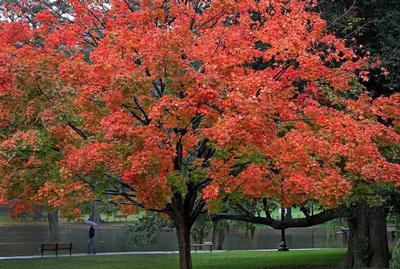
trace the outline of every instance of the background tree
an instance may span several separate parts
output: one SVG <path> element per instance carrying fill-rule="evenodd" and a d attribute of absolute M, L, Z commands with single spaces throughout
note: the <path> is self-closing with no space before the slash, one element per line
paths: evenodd
<path fill-rule="evenodd" d="M 399 62 L 399 52 L 398 47 L 399 43 L 400 33 L 397 26 L 399 22 L 399 1 L 344 1 L 323 1 L 319 6 L 319 10 L 324 17 L 328 20 L 329 28 L 336 32 L 336 35 L 346 39 L 347 44 L 353 46 L 359 55 L 364 55 L 368 54 L 371 58 L 376 60 L 376 64 L 371 66 L 369 74 L 361 81 L 374 99 L 382 95 L 388 96 L 399 91 L 400 87 L 398 72 Z M 398 150 L 390 146 L 389 152 L 386 148 L 381 149 L 385 156 L 393 162 L 398 163 L 398 156 L 396 162 L 395 151 L 399 157 Z M 379 188 L 371 191 L 375 195 L 380 195 L 385 202 L 386 206 L 391 207 L 396 206 L 392 199 L 386 195 L 382 196 Z M 385 214 L 380 214 L 380 225 L 383 228 L 376 228 L 382 231 L 385 224 Z M 365 215 L 370 215 L 369 220 L 377 220 L 379 215 L 370 216 L 377 210 L 369 212 L 365 212 Z M 348 263 L 360 263 L 354 261 L 354 258 L 349 249 Z M 377 242 L 372 244 L 388 245 L 383 243 L 385 236 L 381 238 L 376 238 Z M 359 241 L 365 241 L 365 236 L 369 237 L 367 231 L 363 231 L 363 237 Z M 377 227 L 377 223 L 371 223 L 369 227 Z M 350 245 L 355 245 L 357 242 L 350 242 Z M 379 211 L 385 210 L 383 205 Z M 357 239 L 357 237 L 351 237 L 350 240 Z M 376 234 L 377 230 L 369 233 Z M 364 213 L 359 212 L 359 217 Z M 353 235 L 359 232 L 353 231 Z M 361 256 L 367 257 L 370 255 L 362 255 Z M 363 208 L 368 209 L 364 204 Z M 372 236 L 369 240 L 374 240 Z M 394 189 L 392 193 L 397 192 Z"/>
<path fill-rule="evenodd" d="M 388 96 L 399 90 L 398 70 L 398 42 L 400 38 L 398 28 L 399 3 L 395 1 L 344 1 L 320 1 L 313 9 L 321 14 L 327 21 L 328 29 L 345 40 L 347 45 L 353 47 L 358 55 L 368 55 L 377 62 L 368 68 L 368 72 L 359 80 L 374 99 L 380 96 Z M 387 265 L 389 256 L 386 232 L 386 213 L 390 207 L 392 212 L 397 206 L 395 195 L 398 191 L 396 187 L 389 191 L 382 192 L 380 188 L 373 185 L 360 184 L 357 188 L 357 194 L 352 197 L 348 210 L 327 213 L 323 219 L 303 221 L 306 219 L 296 221 L 298 225 L 308 226 L 317 224 L 341 215 L 349 217 L 350 233 L 357 236 L 350 236 L 349 249 L 346 261 L 347 267 L 356 264 L 360 266 L 367 266 L 374 260 L 379 260 L 380 264 Z M 391 163 L 399 163 L 399 147 L 383 145 L 379 148 L 381 152 Z M 252 218 L 258 214 L 254 210 L 234 212 L 231 211 L 226 217 L 252 221 L 261 221 Z M 292 224 L 278 225 L 280 221 L 274 220 L 274 227 L 291 227 Z M 371 222 L 368 226 L 359 224 Z M 270 224 L 272 220 L 267 221 L 263 221 Z M 360 242 L 365 245 L 360 247 Z M 380 234 L 379 238 L 374 234 Z M 357 201 L 357 197 L 362 199 Z"/>
<path fill-rule="evenodd" d="M 156 212 L 150 212 L 144 214 L 139 218 L 131 223 L 129 226 L 128 232 L 130 237 L 130 240 L 136 244 L 142 245 L 146 245 L 153 244 L 157 241 L 159 237 L 162 232 L 169 232 L 173 231 L 173 224 L 171 221 L 163 219 L 163 216 Z"/>
<path fill-rule="evenodd" d="M 329 29 L 336 33 L 336 35 L 346 40 L 348 44 L 355 47 L 357 52 L 363 54 L 367 53 L 378 62 L 371 70 L 368 81 L 366 81 L 367 88 L 372 94 L 375 97 L 382 95 L 388 95 L 399 91 L 400 80 L 399 73 L 399 49 L 400 32 L 397 26 L 400 22 L 400 3 L 396 1 L 370 0 L 363 1 L 355 0 L 341 0 L 337 1 L 321 1 L 317 9 L 328 22 Z"/>

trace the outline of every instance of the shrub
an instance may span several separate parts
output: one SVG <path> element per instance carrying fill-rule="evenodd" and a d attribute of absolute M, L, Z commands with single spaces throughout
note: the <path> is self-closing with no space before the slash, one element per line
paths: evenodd
<path fill-rule="evenodd" d="M 399 269 L 400 267 L 400 240 L 399 240 L 396 245 L 393 251 L 391 260 L 390 261 L 390 269 Z"/>

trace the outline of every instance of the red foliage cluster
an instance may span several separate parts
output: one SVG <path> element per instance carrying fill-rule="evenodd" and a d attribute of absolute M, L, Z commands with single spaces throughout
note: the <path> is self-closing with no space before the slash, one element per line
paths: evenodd
<path fill-rule="evenodd" d="M 29 20 L 20 19 L 15 22 L 3 22 L 0 27 L 0 110 L 2 131 L 0 152 L 5 152 L 21 132 L 36 132 L 59 153 L 56 159 L 50 149 L 42 159 L 31 152 L 26 153 L 44 166 L 54 161 L 60 168 L 68 169 L 68 176 L 80 175 L 92 182 L 105 183 L 120 179 L 134 189 L 137 201 L 149 208 L 163 209 L 175 192 L 186 193 L 188 186 L 204 183 L 204 199 L 217 199 L 224 195 L 239 194 L 244 197 L 270 197 L 286 205 L 301 204 L 314 199 L 329 207 L 340 203 L 350 194 L 356 180 L 399 184 L 400 166 L 386 161 L 379 147 L 399 145 L 400 100 L 398 95 L 373 100 L 366 95 L 353 95 L 357 85 L 354 70 L 363 68 L 366 63 L 345 46 L 344 42 L 326 31 L 326 24 L 318 14 L 308 11 L 312 1 L 292 0 L 256 1 L 252 0 L 174 1 L 155 0 L 125 1 L 70 1 L 66 14 L 46 9 Z M 15 174 L 16 165 L 25 166 L 23 162 L 1 154 L 1 165 L 3 188 L 7 188 Z M 38 195 L 45 198 L 45 190 L 56 190 L 51 183 L 45 182 Z M 214 152 L 208 156 L 200 154 L 204 144 Z"/>

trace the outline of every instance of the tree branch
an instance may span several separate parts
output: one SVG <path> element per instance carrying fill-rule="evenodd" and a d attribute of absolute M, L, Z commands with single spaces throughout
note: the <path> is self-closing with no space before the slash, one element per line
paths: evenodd
<path fill-rule="evenodd" d="M 309 214 L 309 210 L 307 208 L 303 207 L 300 208 L 300 209 L 306 218 L 308 219 L 312 216 Z"/>
<path fill-rule="evenodd" d="M 85 140 L 87 140 L 88 137 L 84 134 L 84 132 L 77 127 L 72 123 L 69 121 L 68 120 L 67 125 L 71 128 L 80 136 Z"/>
<path fill-rule="evenodd" d="M 267 225 L 275 229 L 282 229 L 300 227 L 308 227 L 323 223 L 337 218 L 342 215 L 342 210 L 338 209 L 329 209 L 319 213 L 308 218 L 301 218 L 288 220 L 286 219 L 282 221 L 275 220 L 268 216 L 266 217 L 260 217 L 249 215 L 239 215 L 226 213 L 218 214 L 212 217 L 213 220 L 219 220 L 223 219 L 243 221 L 258 224 L 262 224 Z"/>
<path fill-rule="evenodd" d="M 202 212 L 204 207 L 205 207 L 206 203 L 203 198 L 199 198 L 201 199 L 197 200 L 190 215 L 189 216 L 189 221 L 193 224 L 197 218 Z"/>
<path fill-rule="evenodd" d="M 84 132 L 74 125 L 71 121 L 67 121 L 67 125 L 71 128 L 80 136 L 84 139 L 87 140 L 88 137 L 84 134 Z M 53 104 L 53 100 L 46 94 L 40 86 L 39 82 L 37 82 L 37 88 L 39 92 L 39 93 L 45 97 L 47 101 Z"/>
<path fill-rule="evenodd" d="M 279 80 L 281 77 L 295 61 L 293 58 L 292 60 L 291 60 L 282 67 L 282 69 L 277 72 L 273 77 L 274 80 Z M 261 89 L 258 89 L 255 96 L 258 97 L 261 93 Z"/>
<path fill-rule="evenodd" d="M 142 113 L 145 119 L 146 124 L 147 126 L 150 122 L 150 119 L 148 117 L 146 113 L 139 103 L 139 101 L 135 95 L 134 100 L 134 101 L 136 105 Z"/>
<path fill-rule="evenodd" d="M 148 125 L 149 123 L 145 120 L 144 120 L 135 113 L 131 108 L 131 107 L 125 104 L 121 105 L 128 110 L 134 118 L 141 122 L 144 125 Z"/>

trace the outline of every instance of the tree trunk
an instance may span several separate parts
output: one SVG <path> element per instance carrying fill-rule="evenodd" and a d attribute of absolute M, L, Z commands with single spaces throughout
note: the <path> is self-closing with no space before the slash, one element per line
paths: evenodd
<path fill-rule="evenodd" d="M 389 253 L 387 236 L 386 217 L 385 211 L 383 206 L 377 207 L 370 207 L 365 203 L 361 203 L 356 206 L 353 209 L 352 215 L 348 218 L 349 230 L 348 252 L 342 267 L 346 268 L 373 267 L 386 268 L 389 264 Z"/>
<path fill-rule="evenodd" d="M 212 237 L 211 241 L 215 243 L 216 241 L 217 232 L 217 228 L 219 223 L 218 219 L 217 221 L 213 221 L 213 226 Z"/>
<path fill-rule="evenodd" d="M 215 245 L 215 249 L 218 250 L 222 250 L 223 248 L 223 243 L 225 239 L 225 234 L 227 229 L 225 225 L 224 221 L 218 221 L 218 220 L 213 222 L 213 228 L 212 241 Z"/>
<path fill-rule="evenodd" d="M 292 220 L 292 208 L 290 207 L 288 208 L 286 208 L 286 212 L 285 219 L 288 220 Z"/>
<path fill-rule="evenodd" d="M 32 217 L 33 221 L 41 221 L 43 216 L 43 213 L 41 208 L 37 208 L 39 209 L 36 209 L 33 213 Z"/>
<path fill-rule="evenodd" d="M 216 247 L 217 250 L 222 250 L 223 248 L 223 243 L 225 239 L 225 231 L 223 227 L 219 227 L 218 235 L 218 239 Z"/>
<path fill-rule="evenodd" d="M 92 204 L 92 209 L 91 213 L 89 217 L 89 219 L 99 224 L 100 222 L 100 218 L 99 203 L 96 201 L 95 200 Z"/>
<path fill-rule="evenodd" d="M 180 269 L 192 269 L 191 251 L 190 240 L 190 233 L 191 227 L 187 223 L 186 224 L 184 219 L 176 219 L 175 221 L 175 225 L 178 242 L 179 247 L 179 251 Z"/>
<path fill-rule="evenodd" d="M 53 210 L 48 211 L 47 215 L 48 219 L 50 236 L 50 240 L 51 242 L 55 242 L 59 241 L 59 230 L 58 215 L 58 211 L 57 209 L 53 209 Z"/>

